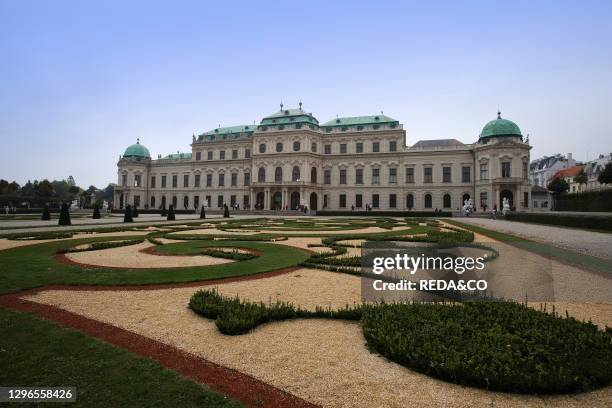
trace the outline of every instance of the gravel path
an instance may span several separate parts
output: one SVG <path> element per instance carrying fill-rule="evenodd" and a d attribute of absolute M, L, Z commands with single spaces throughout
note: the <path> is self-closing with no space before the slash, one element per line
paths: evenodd
<path fill-rule="evenodd" d="M 506 233 L 572 250 L 606 259 L 612 259 L 612 233 L 606 233 L 587 231 L 577 229 L 544 225 L 534 224 L 515 221 L 508 221 L 497 219 L 476 218 L 462 217 L 458 221 Z"/>

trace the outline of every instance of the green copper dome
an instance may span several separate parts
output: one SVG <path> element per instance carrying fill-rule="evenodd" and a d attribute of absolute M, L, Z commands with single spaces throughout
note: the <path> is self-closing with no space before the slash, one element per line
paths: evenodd
<path fill-rule="evenodd" d="M 149 150 L 144 146 L 139 143 L 139 139 L 137 139 L 137 143 L 130 146 L 126 149 L 123 155 L 123 157 L 127 158 L 129 157 L 142 158 L 151 158 Z"/>
<path fill-rule="evenodd" d="M 522 137 L 521 131 L 517 124 L 509 120 L 500 118 L 502 113 L 498 112 L 498 118 L 487 123 L 481 131 L 480 138 L 511 136 Z"/>

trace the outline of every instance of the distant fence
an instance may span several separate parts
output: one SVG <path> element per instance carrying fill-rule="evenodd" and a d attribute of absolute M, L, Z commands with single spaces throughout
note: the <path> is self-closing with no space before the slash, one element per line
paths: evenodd
<path fill-rule="evenodd" d="M 595 191 L 571 194 L 563 194 L 554 198 L 554 211 L 566 211 L 589 212 L 612 212 L 612 190 L 606 190 L 602 191 Z"/>

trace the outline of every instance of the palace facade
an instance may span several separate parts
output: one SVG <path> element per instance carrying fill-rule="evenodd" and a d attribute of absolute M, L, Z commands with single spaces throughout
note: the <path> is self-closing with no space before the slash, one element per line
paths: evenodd
<path fill-rule="evenodd" d="M 116 208 L 129 204 L 142 208 L 167 208 L 171 203 L 177 209 L 222 208 L 224 204 L 252 209 L 295 209 L 301 206 L 311 209 L 362 210 L 368 205 L 375 210 L 459 210 L 466 199 L 471 198 L 478 210 L 500 208 L 502 200 L 506 196 L 517 210 L 529 209 L 531 186 L 529 178 L 530 145 L 514 122 L 501 118 L 501 114 L 485 125 L 475 142 L 466 144 L 454 139 L 424 140 L 408 145 L 402 123 L 385 115 L 338 117 L 322 124 L 311 114 L 303 110 L 301 103 L 298 109 L 284 109 L 263 118 L 259 124 L 216 128 L 192 138 L 191 152 L 178 153 L 152 159 L 148 149 L 138 142 L 127 148 L 118 163 L 118 185 L 115 189 L 114 203 Z"/>

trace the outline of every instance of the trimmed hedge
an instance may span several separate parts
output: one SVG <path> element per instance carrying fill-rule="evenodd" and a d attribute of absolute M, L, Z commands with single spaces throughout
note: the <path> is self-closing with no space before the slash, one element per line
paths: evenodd
<path fill-rule="evenodd" d="M 316 216 L 352 216 L 361 217 L 366 216 L 399 217 L 452 217 L 452 212 L 446 211 L 439 211 L 437 214 L 433 211 L 367 211 L 333 210 L 322 210 L 320 211 L 316 211 Z"/>
<path fill-rule="evenodd" d="M 99 250 L 108 249 L 126 246 L 138 244 L 144 242 L 144 239 L 134 239 L 132 240 L 108 241 L 94 242 L 90 243 L 87 247 L 79 248 L 74 247 L 58 251 L 58 253 L 65 253 L 82 252 Z"/>
<path fill-rule="evenodd" d="M 536 223 L 580 228 L 585 228 L 612 231 L 612 216 L 576 215 L 552 213 L 534 213 L 512 212 L 508 212 L 504 218 L 511 221 L 516 221 Z"/>
<path fill-rule="evenodd" d="M 581 193 L 564 194 L 554 197 L 554 207 L 555 211 L 569 211 L 592 212 L 612 212 L 612 190 L 606 190 L 602 191 L 592 191 Z"/>
<path fill-rule="evenodd" d="M 431 376 L 455 383 L 506 392 L 550 394 L 587 391 L 609 385 L 612 379 L 612 330 L 601 331 L 593 324 L 578 321 L 571 317 L 562 318 L 555 311 L 551 314 L 511 302 L 468 302 L 461 304 L 403 303 L 354 305 L 335 310 L 319 308 L 309 312 L 286 302 L 255 303 L 222 296 L 215 289 L 197 291 L 190 300 L 189 306 L 195 313 L 215 321 L 216 326 L 223 334 L 234 335 L 246 333 L 263 323 L 299 318 L 326 318 L 361 321 L 364 336 L 370 349 L 402 365 Z"/>

